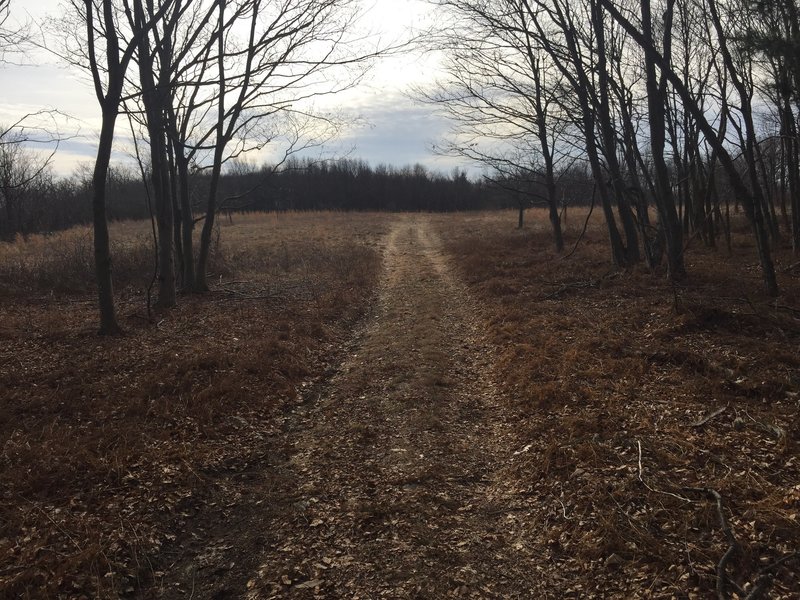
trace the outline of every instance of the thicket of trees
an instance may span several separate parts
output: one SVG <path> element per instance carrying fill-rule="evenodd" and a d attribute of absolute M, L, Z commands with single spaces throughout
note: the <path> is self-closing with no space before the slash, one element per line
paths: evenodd
<path fill-rule="evenodd" d="M 372 167 L 363 161 L 346 159 L 326 161 L 292 158 L 279 167 L 268 165 L 259 168 L 243 163 L 234 163 L 221 174 L 218 185 L 218 212 L 275 211 L 297 210 L 446 211 L 488 209 L 510 206 L 513 201 L 495 186 L 468 179 L 464 171 L 455 170 L 449 175 L 432 172 L 420 165 L 399 168 L 383 165 Z M 92 221 L 93 170 L 86 165 L 67 178 L 56 178 L 47 170 L 15 189 L 14 219 L 0 219 L 3 239 L 12 239 L 17 235 L 52 232 Z M 150 218 L 151 214 L 147 201 L 148 193 L 140 173 L 135 168 L 116 165 L 109 168 L 106 179 L 106 218 L 111 221 Z M 188 203 L 194 215 L 202 210 L 211 175 L 201 171 L 190 175 L 187 180 Z M 41 163 L 19 158 L 9 164 L 9 176 L 19 178 Z M 0 163 L 0 193 L 3 183 L 4 165 Z M 7 209 L 6 199 L 0 196 L 0 209 Z M 16 145 L 13 150 L 25 150 Z"/>
<path fill-rule="evenodd" d="M 382 50 L 367 48 L 352 30 L 358 3 L 348 0 L 68 0 L 63 17 L 50 26 L 64 41 L 62 57 L 91 76 L 103 119 L 92 181 L 94 238 L 102 334 L 119 332 L 115 314 L 107 220 L 107 183 L 115 131 L 120 114 L 127 116 L 132 135 L 143 142 L 140 155 L 157 228 L 158 306 L 169 307 L 176 303 L 178 286 L 193 292 L 207 289 L 206 274 L 224 164 L 249 150 L 265 147 L 277 137 L 291 138 L 289 152 L 317 138 L 333 121 L 324 115 L 311 114 L 304 100 L 348 88 L 360 79 L 364 66 Z M 193 167 L 208 173 L 199 216 L 191 202 L 190 176 Z M 199 248 L 194 247 L 193 228 L 200 224 Z"/>
<path fill-rule="evenodd" d="M 797 117 L 800 85 L 798 80 L 800 37 L 796 0 L 435 0 L 447 18 L 432 43 L 447 50 L 447 77 L 422 97 L 438 105 L 459 124 L 459 130 L 443 150 L 488 164 L 502 179 L 536 183 L 551 210 L 555 247 L 563 247 L 558 219 L 557 179 L 579 162 L 587 165 L 595 181 L 597 198 L 605 216 L 612 259 L 617 265 L 628 265 L 644 259 L 653 267 L 665 260 L 671 277 L 683 278 L 685 236 L 698 234 L 710 247 L 729 234 L 730 206 L 741 206 L 749 219 L 758 249 L 766 289 L 771 295 L 778 292 L 771 250 L 789 235 L 796 253 L 800 250 Z M 650 218 L 649 207 L 655 207 L 656 220 Z"/>
<path fill-rule="evenodd" d="M 112 334 L 120 331 L 115 314 L 109 234 L 109 187 L 115 184 L 110 158 L 123 115 L 137 144 L 147 199 L 156 218 L 158 306 L 174 306 L 179 286 L 190 292 L 206 290 L 206 272 L 224 165 L 250 150 L 260 149 L 280 138 L 286 142 L 286 156 L 335 132 L 336 118 L 314 112 L 305 101 L 349 88 L 359 80 L 367 63 L 391 48 L 370 48 L 353 26 L 358 12 L 358 0 L 64 0 L 62 16 L 48 23 L 49 36 L 61 44 L 57 51 L 66 62 L 90 76 L 102 119 L 95 163 L 90 178 L 81 178 L 74 191 L 66 183 L 54 185 L 45 161 L 38 164 L 26 152 L 25 124 L 20 122 L 0 132 L 0 201 L 6 218 L 0 232 L 4 237 L 46 224 L 63 204 L 57 194 L 73 196 L 89 183 L 101 327 L 101 333 Z M 0 64 L 8 52 L 19 52 L 28 32 L 9 26 L 9 0 L 0 0 Z M 191 201 L 190 185 L 205 184 L 200 211 Z M 194 248 L 194 225 L 200 224 L 199 247 Z M 193 171 L 201 171 L 208 176 L 190 178 Z M 36 208 L 28 199 L 37 196 Z"/>

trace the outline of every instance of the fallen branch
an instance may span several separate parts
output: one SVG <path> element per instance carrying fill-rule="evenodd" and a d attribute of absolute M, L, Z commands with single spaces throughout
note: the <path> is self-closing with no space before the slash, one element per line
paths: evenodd
<path fill-rule="evenodd" d="M 726 584 L 730 583 L 726 569 L 728 564 L 739 548 L 739 544 L 735 537 L 724 513 L 724 509 L 722 497 L 717 491 L 711 488 L 705 488 L 685 487 L 684 490 L 698 493 L 702 493 L 714 499 L 721 530 L 728 544 L 728 548 L 720 560 L 717 566 L 717 583 L 716 587 L 717 595 L 719 600 L 727 600 L 726 588 Z"/>
<path fill-rule="evenodd" d="M 796 262 L 781 270 L 781 273 L 788 273 L 788 272 L 793 270 L 799 266 L 800 266 L 800 262 Z"/>
<path fill-rule="evenodd" d="M 222 286 L 226 285 L 243 284 L 251 284 L 254 282 L 250 280 L 223 280 L 223 276 L 221 274 L 219 277 L 219 285 Z"/>
<path fill-rule="evenodd" d="M 798 552 L 793 552 L 770 564 L 759 571 L 759 575 L 753 588 L 749 594 L 745 598 L 745 600 L 758 600 L 767 592 L 773 581 L 773 571 L 781 566 L 790 560 L 798 557 Z"/>
<path fill-rule="evenodd" d="M 711 413 L 698 421 L 689 424 L 689 427 L 700 427 L 704 425 L 716 417 L 720 415 L 726 411 L 730 407 L 727 405 Z"/>
<path fill-rule="evenodd" d="M 795 308 L 790 306 L 776 304 L 774 306 L 776 310 L 784 310 L 790 312 L 794 314 L 800 314 L 800 309 Z"/>

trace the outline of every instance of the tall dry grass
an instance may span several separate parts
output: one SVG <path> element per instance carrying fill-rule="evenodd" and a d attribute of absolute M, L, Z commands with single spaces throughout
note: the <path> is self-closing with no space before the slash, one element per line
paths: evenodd
<path fill-rule="evenodd" d="M 228 479 L 249 468 L 268 474 L 264 454 L 277 455 L 283 450 L 267 446 L 279 410 L 293 406 L 303 383 L 323 372 L 328 358 L 369 305 L 380 271 L 380 240 L 391 216 L 312 213 L 233 216 L 233 222 L 222 219 L 211 268 L 211 293 L 180 298 L 177 307 L 148 322 L 139 303 L 121 303 L 120 317 L 126 336 L 100 339 L 95 333 L 90 232 L 84 227 L 48 237 L 33 237 L 0 247 L 0 286 L 7 295 L 0 304 L 0 597 L 118 597 L 131 594 L 145 596 L 157 587 L 184 544 L 192 545 L 196 528 L 218 526 L 221 517 L 212 511 L 239 501 L 239 480 Z M 152 261 L 147 223 L 122 223 L 112 226 L 117 289 L 128 295 L 150 280 Z"/>
<path fill-rule="evenodd" d="M 48 235 L 37 234 L 24 237 L 20 236 L 13 242 L 0 242 L 0 293 L 20 295 L 27 293 L 45 294 L 52 293 L 82 293 L 94 289 L 95 274 L 94 267 L 93 234 L 89 226 L 82 226 Z M 130 286 L 143 287 L 152 275 L 153 265 L 153 244 L 144 222 L 116 223 L 111 226 L 111 249 L 115 281 L 120 289 Z"/>
<path fill-rule="evenodd" d="M 309 212 L 305 213 L 283 213 L 252 213 L 220 216 L 213 239 L 209 274 L 212 279 L 283 277 L 298 270 L 312 274 L 330 262 L 338 260 L 348 263 L 356 257 L 339 256 L 345 244 L 369 245 L 372 233 L 379 234 L 381 219 L 369 214 Z M 80 294 L 94 291 L 95 282 L 92 229 L 88 226 L 79 226 L 66 231 L 45 235 L 18 236 L 14 242 L 0 242 L 0 294 L 22 296 L 29 294 Z M 154 273 L 154 246 L 149 221 L 112 223 L 110 227 L 114 285 L 118 291 L 141 291 L 149 285 Z M 195 239 L 195 251 L 200 240 Z"/>

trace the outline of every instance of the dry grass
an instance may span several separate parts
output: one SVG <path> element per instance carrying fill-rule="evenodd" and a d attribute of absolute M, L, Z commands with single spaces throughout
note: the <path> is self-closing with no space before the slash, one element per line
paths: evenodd
<path fill-rule="evenodd" d="M 322 213 L 238 216 L 221 224 L 212 267 L 214 291 L 202 297 L 181 297 L 180 306 L 147 322 L 142 292 L 152 268 L 146 224 L 120 224 L 114 231 L 121 318 L 128 335 L 117 339 L 98 339 L 91 281 L 91 241 L 82 230 L 0 246 L 0 580 L 0 597 L 158 597 L 169 570 L 182 571 L 186 555 L 198 569 L 216 549 L 204 545 L 243 503 L 249 477 L 289 506 L 295 499 L 277 474 L 288 433 L 280 416 L 297 401 L 299 388 L 324 375 L 342 352 L 340 342 L 367 308 L 380 273 L 380 240 L 390 216 Z M 723 497 L 726 515 L 741 546 L 728 566 L 731 580 L 748 590 L 761 570 L 798 549 L 800 501 L 800 436 L 798 282 L 795 261 L 784 248 L 777 252 L 784 295 L 776 302 L 762 296 L 755 249 L 746 234 L 735 237 L 732 257 L 693 245 L 688 257 L 690 280 L 676 289 L 640 267 L 621 274 L 611 269 L 599 214 L 575 255 L 565 260 L 552 253 L 545 216 L 532 211 L 526 229 L 517 231 L 512 213 L 436 217 L 444 243 L 475 296 L 497 351 L 496 367 L 521 450 L 498 476 L 530 517 L 520 538 L 563 585 L 552 587 L 565 597 L 709 597 L 714 594 L 715 570 L 727 546 L 712 499 L 686 487 L 711 487 Z M 447 358 L 434 338 L 422 350 L 430 371 L 414 370 L 419 361 L 406 351 L 386 369 L 409 368 L 423 389 L 448 394 Z M 792 597 L 800 587 L 797 558 L 773 568 L 772 596 Z M 340 429 L 357 445 L 371 444 L 379 431 L 365 412 Z M 409 431 L 435 431 L 447 425 L 442 415 L 430 410 L 408 420 Z M 566 239 L 574 241 L 584 221 L 576 210 L 569 215 Z M 382 504 L 366 502 L 360 511 L 366 521 L 388 511 Z M 286 509 L 253 502 L 255 519 Z M 431 476 L 422 470 L 394 483 L 399 486 Z M 254 568 L 241 545 L 242 578 Z M 425 322 L 407 326 L 413 337 L 423 339 Z M 406 383 L 399 375 L 386 388 L 395 395 Z M 700 427 L 692 424 L 722 407 L 727 409 Z M 375 356 L 394 340 L 378 339 Z M 172 595 L 189 597 L 191 588 L 176 588 Z M 226 576 L 216 571 L 205 577 L 213 582 Z"/>
<path fill-rule="evenodd" d="M 25 598 L 60 597 L 117 597 L 157 589 L 169 555 L 203 526 L 209 508 L 237 501 L 237 484 L 229 478 L 268 458 L 267 437 L 279 426 L 272 415 L 296 399 L 298 387 L 323 371 L 324 363 L 368 305 L 379 272 L 380 256 L 376 243 L 387 222 L 381 215 L 318 214 L 235 216 L 233 224 L 224 222 L 214 264 L 214 291 L 203 297 L 183 297 L 178 308 L 158 315 L 156 324 L 147 322 L 140 288 L 151 266 L 145 224 L 120 224 L 114 229 L 121 318 L 128 335 L 116 339 L 97 338 L 91 287 L 90 244 L 84 229 L 3 246 L 0 250 L 0 287 L 7 293 L 0 306 L 0 581 L 0 596 Z"/>
<path fill-rule="evenodd" d="M 791 269 L 780 277 L 784 294 L 777 302 L 762 296 L 756 255 L 748 237 L 735 237 L 732 257 L 693 245 L 687 257 L 690 280 L 673 291 L 661 273 L 654 276 L 641 267 L 622 273 L 611 270 L 604 232 L 599 220 L 592 223 L 589 234 L 573 257 L 563 260 L 551 250 L 545 215 L 532 212 L 525 230 L 514 230 L 514 215 L 500 213 L 439 220 L 450 253 L 479 300 L 498 353 L 497 374 L 519 417 L 519 445 L 531 448 L 507 470 L 508 482 L 536 508 L 539 519 L 531 525 L 530 539 L 541 546 L 541 558 L 565 574 L 565 593 L 609 597 L 708 597 L 714 594 L 715 570 L 727 548 L 712 499 L 687 487 L 711 488 L 722 494 L 726 515 L 741 546 L 729 566 L 730 579 L 749 590 L 762 568 L 800 549 L 800 463 L 796 460 L 800 440 L 798 279 Z M 771 590 L 774 597 L 792 597 L 800 587 L 800 564 L 795 557 L 767 574 L 778 577 Z M 574 242 L 583 223 L 574 210 L 571 214 L 566 240 Z M 775 252 L 780 270 L 796 262 L 785 248 Z M 703 426 L 691 426 L 713 410 L 727 406 L 726 410 Z"/>
<path fill-rule="evenodd" d="M 0 295 L 23 297 L 33 294 L 65 294 L 86 292 L 94 283 L 93 239 L 90 227 L 77 227 L 70 230 L 47 236 L 37 234 L 18 239 L 13 243 L 0 243 Z M 121 289 L 131 286 L 146 287 L 148 278 L 152 276 L 152 244 L 144 223 L 121 223 L 113 226 L 111 231 L 115 284 Z"/>

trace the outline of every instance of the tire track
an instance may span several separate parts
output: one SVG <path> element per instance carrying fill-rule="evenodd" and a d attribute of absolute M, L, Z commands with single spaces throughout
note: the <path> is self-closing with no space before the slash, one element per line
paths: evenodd
<path fill-rule="evenodd" d="M 251 598 L 290 597 L 528 597 L 536 585 L 523 540 L 516 539 L 514 525 L 520 501 L 495 476 L 511 458 L 515 440 L 490 376 L 491 352 L 467 290 L 452 272 L 427 215 L 399 216 L 386 240 L 383 277 L 374 313 L 357 337 L 352 352 L 315 400 L 288 417 L 288 460 L 283 469 L 295 493 L 279 518 L 272 520 L 260 571 L 248 584 Z"/>

